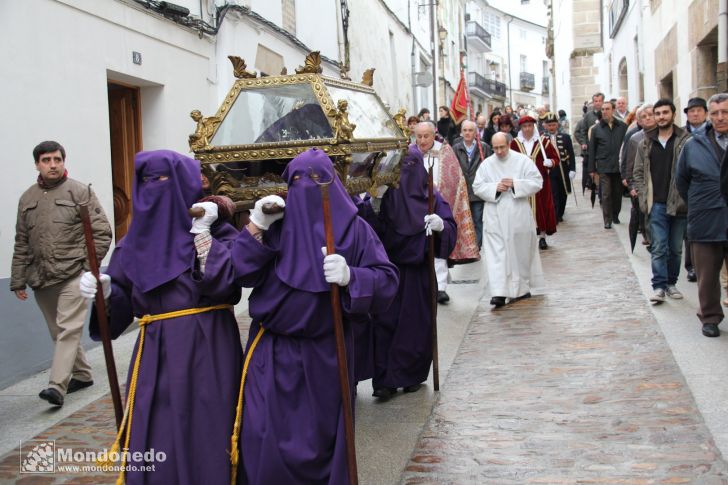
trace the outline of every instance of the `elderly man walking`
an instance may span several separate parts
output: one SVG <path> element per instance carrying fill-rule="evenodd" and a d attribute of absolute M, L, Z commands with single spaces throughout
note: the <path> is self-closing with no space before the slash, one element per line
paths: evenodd
<path fill-rule="evenodd" d="M 453 149 L 458 160 L 467 184 L 469 202 L 475 230 L 478 248 L 482 248 L 483 218 L 483 213 L 484 201 L 473 192 L 473 182 L 477 171 L 484 159 L 492 154 L 490 146 L 476 136 L 477 132 L 476 130 L 477 126 L 473 121 L 465 120 L 461 126 L 461 141 L 454 144 Z"/>
<path fill-rule="evenodd" d="M 721 193 L 720 178 L 721 164 L 724 159 L 728 145 L 728 93 L 722 93 L 711 96 L 708 103 L 710 124 L 704 129 L 693 133 L 692 139 L 687 142 L 680 155 L 676 175 L 676 186 L 681 196 L 688 204 L 687 226 L 688 238 L 691 242 L 693 262 L 697 276 L 699 307 L 698 317 L 702 324 L 702 334 L 707 337 L 716 337 L 720 335 L 718 326 L 723 319 L 724 315 L 721 305 L 721 292 L 719 276 L 722 265 L 728 263 L 728 205 Z"/>
<path fill-rule="evenodd" d="M 490 303 L 497 308 L 505 305 L 508 297 L 512 301 L 531 296 L 531 289 L 542 285 L 542 272 L 536 233 L 536 225 L 528 199 L 542 189 L 543 179 L 538 168 L 529 157 L 510 149 L 506 133 L 496 133 L 492 139 L 495 154 L 487 158 L 478 169 L 473 186 L 474 192 L 485 201 L 485 217 L 484 250 L 491 299 Z"/>

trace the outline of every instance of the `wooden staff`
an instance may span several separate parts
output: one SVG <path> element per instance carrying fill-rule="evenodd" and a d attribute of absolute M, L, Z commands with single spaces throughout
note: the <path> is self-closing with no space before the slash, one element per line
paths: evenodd
<path fill-rule="evenodd" d="M 358 485 L 358 478 L 354 434 L 353 416 L 348 371 L 347 359 L 343 329 L 343 321 L 340 301 L 339 286 L 332 283 L 330 295 L 333 316 L 337 358 L 343 410 L 349 481 L 350 485 Z M 332 182 L 320 182 L 315 179 L 313 180 L 321 187 L 327 255 L 335 254 L 334 240 L 330 205 L 329 186 Z"/>
<path fill-rule="evenodd" d="M 88 207 L 88 203 L 91 199 L 91 184 L 88 188 L 88 198 L 85 204 L 80 204 L 75 201 L 73 194 L 70 190 L 71 199 L 77 204 L 83 227 L 88 260 L 90 271 L 97 280 L 97 289 L 95 297 L 95 304 L 99 329 L 103 347 L 109 383 L 115 414 L 117 430 L 121 424 L 123 413 L 121 397 L 110 334 L 106 305 L 100 278 L 99 267 Z"/>
<path fill-rule="evenodd" d="M 437 326 L 437 282 L 435 268 L 435 247 L 434 234 L 427 236 L 428 242 L 428 259 L 430 286 L 430 299 L 431 319 L 432 341 L 433 386 L 435 391 L 439 391 L 439 364 L 438 349 Z M 434 214 L 434 185 L 433 170 L 434 162 L 431 155 L 428 158 L 428 214 Z"/>

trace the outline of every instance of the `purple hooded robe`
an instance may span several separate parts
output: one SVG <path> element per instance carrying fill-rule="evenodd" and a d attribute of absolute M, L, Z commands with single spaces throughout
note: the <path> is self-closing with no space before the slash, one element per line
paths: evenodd
<path fill-rule="evenodd" d="M 428 213 L 428 175 L 425 169 L 421 153 L 413 144 L 401 164 L 399 188 L 387 190 L 382 200 L 379 215 L 375 215 L 368 204 L 359 204 L 360 212 L 376 229 L 391 261 L 396 264 L 400 275 L 397 297 L 387 311 L 374 316 L 374 370 L 373 389 L 405 387 L 421 383 L 427 379 L 432 359 L 432 338 L 430 318 L 430 288 L 427 249 L 428 245 L 424 227 L 424 218 Z M 446 259 L 456 245 L 457 227 L 449 206 L 436 191 L 434 210 L 444 221 L 444 231 L 435 234 L 435 257 Z"/>
<path fill-rule="evenodd" d="M 166 461 L 154 461 L 155 471 L 148 473 L 128 471 L 125 480 L 130 484 L 176 484 L 229 483 L 231 471 L 229 453 L 242 367 L 242 351 L 238 329 L 232 310 L 218 310 L 154 322 L 147 325 L 134 405 L 129 452 L 153 450 L 166 453 Z M 135 180 L 133 194 L 133 217 L 129 232 L 116 246 L 107 271 L 111 278 L 112 293 L 108 301 L 112 338 L 118 337 L 132 322 L 135 317 L 220 304 L 236 304 L 240 299 L 240 289 L 230 284 L 229 248 L 238 233 L 228 223 L 216 223 L 211 230 L 213 239 L 203 275 L 197 269 L 196 254 L 188 209 L 202 194 L 199 162 L 173 151 L 140 152 L 135 159 Z M 94 310 L 90 329 L 92 338 L 98 339 L 98 326 Z M 131 363 L 132 369 L 138 346 L 137 341 Z"/>
<path fill-rule="evenodd" d="M 386 310 L 395 294 L 398 283 L 396 268 L 388 259 L 380 241 L 370 226 L 357 215 L 357 211 L 334 171 L 333 164 L 323 151 L 314 149 L 301 154 L 289 163 L 283 175 L 289 185 L 284 219 L 271 224 L 260 243 L 247 230 L 243 230 L 233 246 L 233 262 L 238 284 L 254 288 L 248 302 L 252 320 L 248 348 L 262 325 L 266 329 L 252 354 L 245 383 L 239 481 L 246 484 L 327 484 L 336 485 L 348 483 L 341 393 L 339 383 L 329 285 L 324 279 L 321 247 L 325 246 L 321 192 L 311 176 L 315 174 L 320 181 L 334 181 L 329 187 L 336 253 L 342 255 L 349 265 L 351 278 L 347 287 L 340 288 L 352 397 L 354 389 L 353 345 L 350 315 Z"/>

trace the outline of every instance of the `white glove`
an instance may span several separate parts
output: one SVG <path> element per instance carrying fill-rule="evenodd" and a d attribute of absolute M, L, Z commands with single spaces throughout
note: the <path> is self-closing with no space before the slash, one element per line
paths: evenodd
<path fill-rule="evenodd" d="M 433 231 L 436 232 L 440 232 L 444 230 L 444 223 L 442 219 L 439 215 L 435 214 L 429 214 L 424 217 L 426 235 L 431 236 Z"/>
<path fill-rule="evenodd" d="M 285 201 L 280 196 L 274 195 L 269 195 L 258 200 L 250 214 L 250 221 L 261 230 L 268 230 L 268 229 L 272 223 L 284 217 L 284 212 L 273 214 L 264 214 L 262 209 L 265 204 L 272 204 L 285 207 Z"/>
<path fill-rule="evenodd" d="M 548 168 L 550 168 L 554 166 L 554 164 L 552 160 L 548 158 L 544 160 L 543 165 Z"/>
<path fill-rule="evenodd" d="M 573 181 L 574 180 L 576 176 L 576 172 L 574 171 L 570 171 L 569 174 L 569 179 Z"/>
<path fill-rule="evenodd" d="M 89 300 L 94 299 L 97 291 L 97 281 L 91 272 L 84 272 L 81 277 L 79 285 L 81 296 Z M 111 279 L 109 275 L 101 273 L 99 278 L 102 284 L 103 294 L 106 300 L 111 294 Z"/>
<path fill-rule="evenodd" d="M 194 218 L 192 220 L 192 226 L 189 232 L 194 234 L 198 234 L 209 231 L 211 225 L 218 219 L 218 206 L 213 202 L 209 202 L 196 203 L 192 205 L 192 209 L 198 207 L 204 209 L 205 212 L 203 216 Z"/>
<path fill-rule="evenodd" d="M 336 284 L 340 286 L 348 286 L 350 279 L 350 269 L 343 256 L 336 254 L 326 255 L 326 248 L 322 247 L 321 249 L 324 256 L 323 266 L 325 278 L 327 283 Z"/>

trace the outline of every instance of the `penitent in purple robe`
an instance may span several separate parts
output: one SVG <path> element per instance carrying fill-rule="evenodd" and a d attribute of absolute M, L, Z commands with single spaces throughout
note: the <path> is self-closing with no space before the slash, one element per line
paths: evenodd
<path fill-rule="evenodd" d="M 130 484 L 176 484 L 229 483 L 231 474 L 229 453 L 242 367 L 242 352 L 239 333 L 232 310 L 219 310 L 154 322 L 147 325 L 134 405 L 129 453 L 153 449 L 166 455 L 165 461 L 154 461 L 154 472 L 127 471 L 126 482 Z M 139 226 L 117 244 L 107 271 L 112 281 L 112 292 L 108 302 L 112 338 L 116 338 L 138 317 L 147 314 L 158 314 L 190 308 L 237 303 L 240 299 L 240 288 L 230 285 L 230 247 L 238 232 L 227 223 L 214 224 L 211 232 L 213 239 L 203 275 L 195 267 L 196 257 L 187 209 L 202 192 L 189 188 L 200 186 L 199 162 L 172 152 L 148 152 L 137 155 L 137 174 L 133 225 Z M 145 271 L 136 265 L 140 259 L 150 265 L 154 264 L 134 236 L 155 237 L 155 231 L 170 231 L 169 242 L 175 248 L 161 247 L 166 254 L 156 254 L 161 263 Z M 94 312 L 91 323 L 91 337 L 98 339 L 98 326 Z M 145 205 L 144 190 L 153 191 L 151 204 Z M 146 248 L 155 257 L 157 246 Z M 161 175 L 169 176 L 165 181 L 152 179 Z M 166 210 L 164 219 L 155 210 Z M 159 234 L 160 240 L 166 240 L 167 234 Z M 130 465 L 146 465 L 131 461 Z"/>
<path fill-rule="evenodd" d="M 427 176 L 420 151 L 410 147 L 409 154 L 402 160 L 399 189 L 389 189 L 384 195 L 378 218 L 369 210 L 367 218 L 376 229 L 391 261 L 396 264 L 400 275 L 397 297 L 387 311 L 374 316 L 374 369 L 373 389 L 406 387 L 424 382 L 427 378 L 432 360 L 432 344 L 429 271 L 427 255 L 428 243 L 424 228 L 424 216 L 428 214 L 427 197 Z M 444 231 L 435 234 L 435 257 L 447 258 L 454 248 L 457 235 L 457 226 L 448 205 L 436 191 L 434 210 L 444 221 Z"/>
<path fill-rule="evenodd" d="M 244 229 L 233 247 L 233 262 L 238 284 L 254 288 L 248 302 L 252 321 L 247 352 L 252 352 L 245 385 L 241 445 L 240 483 L 249 484 L 327 484 L 336 485 L 349 483 L 341 395 L 329 287 L 324 278 L 321 247 L 325 246 L 320 189 L 309 176 L 313 173 L 321 180 L 331 180 L 335 177 L 331 160 L 321 150 L 309 150 L 290 162 L 283 175 L 289 186 L 284 219 L 270 226 L 260 243 Z M 332 215 L 337 254 L 344 256 L 350 268 L 351 277 L 348 286 L 341 288 L 341 296 L 347 353 L 350 357 L 353 350 L 351 315 L 386 310 L 395 294 L 398 282 L 396 268 L 389 261 L 379 239 L 369 225 L 356 215 L 356 209 L 337 177 L 330 187 Z M 348 365 L 352 397 L 354 389 L 354 367 L 349 356 Z M 266 328 L 254 350 L 249 347 L 261 327 Z"/>

